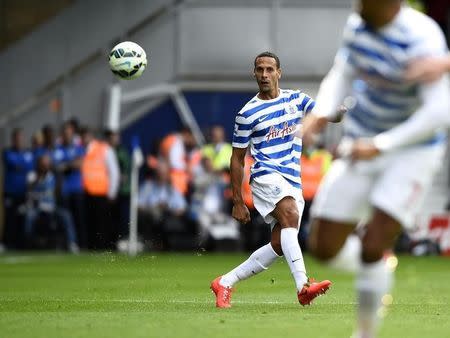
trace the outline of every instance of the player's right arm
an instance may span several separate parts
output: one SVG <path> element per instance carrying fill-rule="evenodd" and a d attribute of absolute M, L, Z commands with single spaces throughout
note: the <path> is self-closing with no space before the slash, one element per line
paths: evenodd
<path fill-rule="evenodd" d="M 244 175 L 245 159 L 247 148 L 241 148 L 233 147 L 230 166 L 231 174 L 232 195 L 233 201 L 232 217 L 238 221 L 243 224 L 250 222 L 250 214 L 248 209 L 244 202 L 242 195 L 242 184 Z"/>
<path fill-rule="evenodd" d="M 351 86 L 355 76 L 355 72 L 351 54 L 348 44 L 352 41 L 354 34 L 354 29 L 358 26 L 361 19 L 358 15 L 352 14 L 348 18 L 343 33 L 341 45 L 334 59 L 333 65 L 331 69 L 322 81 L 315 101 L 315 105 L 311 113 L 307 115 L 303 121 L 302 136 L 303 145 L 307 147 L 313 144 L 328 122 L 340 122 L 346 110 L 342 105 L 346 96 L 351 93 Z"/>
<path fill-rule="evenodd" d="M 450 72 L 450 54 L 440 57 L 428 57 L 418 58 L 410 63 L 407 68 L 405 74 L 405 79 L 413 83 L 417 82 L 426 83 L 431 83 L 437 80 L 445 73 Z"/>
<path fill-rule="evenodd" d="M 242 184 L 244 175 L 245 159 L 246 153 L 249 146 L 252 132 L 252 124 L 246 117 L 242 110 L 236 116 L 235 121 L 232 146 L 233 146 L 230 165 L 233 204 L 232 217 L 243 224 L 250 222 L 250 214 L 248 209 L 244 202 L 242 195 Z"/>
<path fill-rule="evenodd" d="M 354 72 L 352 67 L 348 63 L 345 49 L 341 49 L 336 56 L 334 65 L 324 79 L 322 80 L 316 100 L 316 104 L 311 113 L 306 116 L 303 122 L 303 144 L 306 146 L 312 145 L 320 132 L 324 129 L 328 122 L 339 122 L 346 110 L 342 104 L 347 95 L 351 92 L 351 86 L 354 76 Z"/>

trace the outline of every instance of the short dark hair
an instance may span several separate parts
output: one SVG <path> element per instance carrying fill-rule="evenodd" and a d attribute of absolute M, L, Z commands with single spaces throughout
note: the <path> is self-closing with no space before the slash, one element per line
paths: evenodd
<path fill-rule="evenodd" d="M 279 69 L 281 65 L 280 66 L 280 61 L 277 55 L 271 52 L 267 51 L 266 51 L 257 55 L 254 60 L 254 67 L 256 67 L 256 60 L 261 57 L 268 57 L 273 58 L 276 62 L 277 69 Z"/>

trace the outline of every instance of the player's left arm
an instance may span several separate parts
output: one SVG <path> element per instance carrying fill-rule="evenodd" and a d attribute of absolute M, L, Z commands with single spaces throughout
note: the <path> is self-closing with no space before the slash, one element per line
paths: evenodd
<path fill-rule="evenodd" d="M 335 63 L 330 71 L 322 81 L 320 86 L 315 105 L 311 112 L 303 119 L 302 136 L 304 145 L 307 146 L 314 144 L 320 133 L 329 122 L 340 122 L 347 109 L 342 103 L 351 90 L 351 85 L 354 78 L 354 74 L 353 70 L 346 60 L 340 59 L 339 54 L 336 57 Z"/>

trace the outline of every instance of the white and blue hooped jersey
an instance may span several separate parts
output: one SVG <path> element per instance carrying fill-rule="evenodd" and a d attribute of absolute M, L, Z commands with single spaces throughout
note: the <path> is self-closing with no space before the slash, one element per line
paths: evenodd
<path fill-rule="evenodd" d="M 406 82 L 403 78 L 405 68 L 410 61 L 416 58 L 424 56 L 444 56 L 448 51 L 444 37 L 437 24 L 430 18 L 408 7 L 403 7 L 391 23 L 381 29 L 375 30 L 366 24 L 357 13 L 350 15 L 345 28 L 342 46 L 337 54 L 335 62 L 344 62 L 354 75 L 353 92 L 356 104 L 347 114 L 344 124 L 344 134 L 351 137 L 370 137 L 395 127 L 408 119 L 417 109 L 421 103 L 417 85 Z M 435 142 L 443 139 L 441 134 L 435 134 L 423 142 Z"/>
<path fill-rule="evenodd" d="M 301 188 L 300 167 L 300 161 L 302 146 L 301 140 L 296 134 L 300 127 L 303 116 L 313 108 L 315 103 L 309 96 L 297 90 L 285 90 L 281 89 L 279 97 L 269 100 L 261 100 L 256 96 L 247 103 L 236 116 L 233 140 L 233 147 L 242 148 L 251 147 L 251 154 L 255 161 L 251 169 L 251 179 L 260 176 L 275 172 L 279 173 L 289 181 L 293 186 Z"/>

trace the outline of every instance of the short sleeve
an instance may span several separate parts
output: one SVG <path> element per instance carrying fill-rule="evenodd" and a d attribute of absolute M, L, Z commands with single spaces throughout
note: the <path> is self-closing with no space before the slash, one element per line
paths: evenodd
<path fill-rule="evenodd" d="M 252 131 L 252 127 L 251 125 L 244 116 L 238 114 L 236 117 L 235 122 L 234 129 L 232 146 L 238 148 L 247 148 L 250 142 L 250 136 Z"/>
<path fill-rule="evenodd" d="M 303 97 L 301 101 L 299 109 L 303 111 L 305 114 L 311 112 L 315 105 L 315 101 L 309 96 L 305 94 L 301 94 L 301 98 L 303 95 Z"/>

